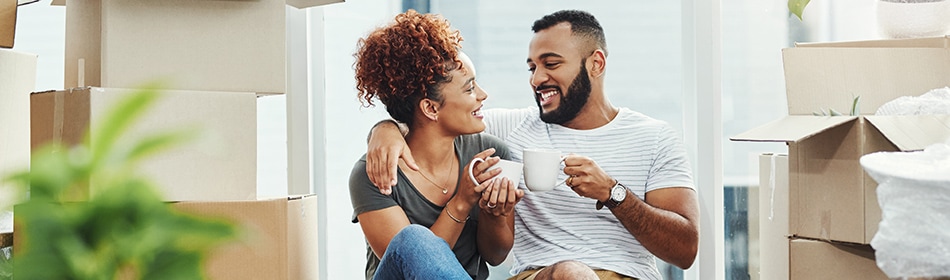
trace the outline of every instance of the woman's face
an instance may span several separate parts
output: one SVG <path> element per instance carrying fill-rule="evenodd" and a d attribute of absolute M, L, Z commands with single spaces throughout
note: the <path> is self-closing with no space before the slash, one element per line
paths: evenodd
<path fill-rule="evenodd" d="M 450 72 L 451 82 L 443 83 L 439 90 L 442 96 L 442 105 L 439 109 L 438 118 L 438 124 L 443 127 L 446 131 L 461 135 L 477 133 L 481 132 L 485 129 L 485 125 L 482 121 L 483 117 L 481 113 L 482 102 L 487 98 L 487 93 L 479 87 L 475 80 L 476 76 L 476 71 L 469 57 L 464 52 L 459 52 L 459 59 L 462 63 L 462 67 Z"/>

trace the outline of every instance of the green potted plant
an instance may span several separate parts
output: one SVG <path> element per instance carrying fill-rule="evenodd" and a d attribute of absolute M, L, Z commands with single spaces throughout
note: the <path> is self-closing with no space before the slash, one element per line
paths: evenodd
<path fill-rule="evenodd" d="M 15 272 L 17 279 L 203 279 L 202 262 L 211 249 L 237 237 L 237 228 L 229 221 L 213 220 L 180 213 L 163 200 L 149 181 L 137 174 L 136 170 L 141 160 L 188 139 L 190 134 L 182 131 L 148 135 L 132 141 L 124 133 L 130 126 L 159 96 L 155 90 L 147 89 L 128 96 L 107 113 L 96 131 L 87 132 L 85 144 L 70 148 L 54 143 L 34 151 L 30 170 L 17 173 L 7 178 L 19 187 L 19 193 L 28 193 L 29 199 L 16 206 L 15 252 L 11 262 L 0 263 L 0 279 L 10 279 Z M 96 189 L 85 202 L 68 202 L 76 190 L 94 185 Z M 10 205 L 0 205 L 0 210 L 8 209 Z"/>
<path fill-rule="evenodd" d="M 787 5 L 790 12 L 795 15 L 801 20 L 802 20 L 802 15 L 803 11 L 807 5 L 810 1 L 811 0 L 788 0 Z"/>

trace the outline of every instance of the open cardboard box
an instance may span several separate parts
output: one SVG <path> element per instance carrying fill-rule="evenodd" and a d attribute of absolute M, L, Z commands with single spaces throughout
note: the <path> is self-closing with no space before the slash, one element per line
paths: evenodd
<path fill-rule="evenodd" d="M 154 182 L 165 199 L 170 201 L 217 200 L 247 200 L 256 198 L 256 160 L 257 156 L 256 129 L 256 94 L 248 92 L 224 92 L 159 90 L 159 99 L 130 128 L 127 135 L 132 136 L 182 129 L 196 129 L 197 138 L 141 161 L 139 171 Z M 134 90 L 85 87 L 59 91 L 38 92 L 30 95 L 31 145 L 33 150 L 50 141 L 60 141 L 67 145 L 76 145 L 82 142 L 86 131 L 100 124 L 98 120 L 119 100 Z M 95 186 L 79 197 L 95 191 Z"/>
<path fill-rule="evenodd" d="M 950 115 L 914 116 L 870 116 L 883 104 L 900 96 L 918 96 L 932 89 L 950 86 L 950 37 L 918 39 L 831 43 L 803 44 L 783 50 L 788 108 L 789 116 L 779 119 L 730 138 L 734 141 L 786 142 L 788 146 L 789 174 L 789 234 L 793 236 L 867 244 L 876 232 L 881 216 L 875 193 L 877 184 L 861 168 L 859 158 L 866 154 L 881 151 L 915 151 L 950 138 Z M 813 116 L 812 112 L 825 108 L 834 108 L 841 112 L 849 112 L 853 98 L 860 95 L 860 116 Z"/>
<path fill-rule="evenodd" d="M 285 43 L 286 7 L 282 1 L 262 0 L 231 1 L 189 0 L 67 0 L 66 5 L 65 88 L 90 86 L 109 88 L 132 88 L 157 79 L 167 81 L 166 88 L 184 90 L 253 92 L 260 94 L 280 94 L 285 92 L 286 74 L 286 52 Z"/>

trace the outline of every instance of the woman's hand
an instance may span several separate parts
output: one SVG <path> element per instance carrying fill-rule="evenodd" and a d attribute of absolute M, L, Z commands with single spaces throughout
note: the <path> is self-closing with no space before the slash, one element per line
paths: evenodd
<path fill-rule="evenodd" d="M 499 177 L 490 180 L 491 184 L 483 192 L 478 205 L 482 210 L 495 216 L 506 216 L 513 213 L 515 204 L 521 200 L 525 194 L 523 190 L 517 189 L 517 185 L 506 177 Z"/>
<path fill-rule="evenodd" d="M 458 192 L 459 198 L 470 205 L 475 205 L 481 197 L 483 191 L 489 187 L 491 183 L 490 179 L 501 173 L 501 169 L 487 170 L 501 159 L 497 157 L 488 157 L 496 152 L 494 148 L 489 148 L 475 155 L 468 163 L 463 170 L 464 174 L 460 183 Z M 469 178 L 475 178 L 474 182 Z"/>

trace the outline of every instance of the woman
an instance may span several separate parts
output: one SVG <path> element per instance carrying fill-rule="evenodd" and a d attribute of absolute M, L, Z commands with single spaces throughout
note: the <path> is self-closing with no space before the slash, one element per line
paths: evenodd
<path fill-rule="evenodd" d="M 470 60 L 460 49 L 461 35 L 444 19 L 432 14 L 424 15 L 410 11 L 396 16 L 394 23 L 376 29 L 358 43 L 355 63 L 358 95 L 363 105 L 372 106 L 375 98 L 383 103 L 392 118 L 407 125 L 411 132 L 405 137 L 419 169 L 412 169 L 400 161 L 397 182 L 389 195 L 382 193 L 367 177 L 365 156 L 356 163 L 351 173 L 349 186 L 354 213 L 353 222 L 361 225 L 368 244 L 366 279 L 487 279 L 488 273 L 487 264 L 496 265 L 503 262 L 513 244 L 513 207 L 525 194 L 514 183 L 504 178 L 492 179 L 500 170 L 485 171 L 501 158 L 509 158 L 507 147 L 497 138 L 479 133 L 485 129 L 480 110 L 487 95 L 475 82 L 475 69 Z M 469 179 L 469 166 L 476 158 L 488 159 L 471 167 L 477 183 Z"/>

